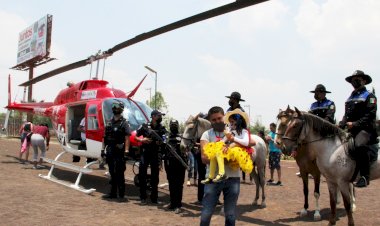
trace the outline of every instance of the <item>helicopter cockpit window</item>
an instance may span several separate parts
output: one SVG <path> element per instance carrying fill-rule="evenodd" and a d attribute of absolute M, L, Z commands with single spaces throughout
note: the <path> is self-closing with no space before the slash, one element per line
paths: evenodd
<path fill-rule="evenodd" d="M 124 106 L 123 117 L 127 119 L 132 130 L 135 130 L 141 125 L 148 122 L 145 117 L 143 112 L 139 109 L 141 108 L 149 118 L 152 111 L 152 109 L 151 108 L 143 103 L 135 101 L 140 107 L 140 108 L 133 102 L 127 99 L 123 98 L 111 98 L 113 99 L 108 99 L 103 102 L 103 116 L 105 121 L 110 121 L 113 115 L 111 107 L 113 102 L 116 100 L 124 103 Z"/>
<path fill-rule="evenodd" d="M 90 105 L 88 109 L 87 128 L 89 130 L 98 130 L 99 126 L 98 120 L 97 117 L 97 106 L 95 105 Z"/>

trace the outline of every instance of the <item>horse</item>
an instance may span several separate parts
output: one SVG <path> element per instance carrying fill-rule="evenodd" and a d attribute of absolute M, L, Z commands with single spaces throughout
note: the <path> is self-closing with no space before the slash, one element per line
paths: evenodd
<path fill-rule="evenodd" d="M 309 189 L 308 188 L 308 177 L 310 173 L 313 176 L 314 182 L 314 191 L 315 205 L 314 220 L 321 220 L 320 209 L 319 204 L 320 190 L 319 192 L 321 174 L 316 164 L 315 158 L 311 158 L 313 157 L 303 150 L 308 148 L 308 144 L 302 145 L 297 149 L 297 154 L 292 153 L 300 169 L 300 172 L 303 184 L 304 202 L 304 206 L 300 213 L 300 217 L 306 216 L 308 207 L 309 207 L 308 198 Z M 277 116 L 278 121 L 276 131 L 275 143 L 281 147 L 282 145 L 282 138 L 287 128 L 287 126 L 292 117 L 294 111 L 288 106 L 285 111 L 280 110 L 279 114 Z"/>
<path fill-rule="evenodd" d="M 344 204 L 348 219 L 348 225 L 354 225 L 352 207 L 353 201 L 352 188 L 353 186 L 351 182 L 356 166 L 356 162 L 351 158 L 349 154 L 354 147 L 350 143 L 348 134 L 333 124 L 314 115 L 305 112 L 301 112 L 295 107 L 295 112 L 288 123 L 287 128 L 282 138 L 283 143 L 287 152 L 291 152 L 301 145 L 307 145 L 308 148 L 304 150 L 312 157 L 316 159 L 317 166 L 326 179 L 328 187 L 330 199 L 330 205 L 331 211 L 329 221 L 329 225 L 336 225 L 336 200 L 338 189 L 341 193 L 343 198 Z M 370 180 L 380 178 L 380 159 L 371 164 Z"/>
<path fill-rule="evenodd" d="M 254 168 L 252 172 L 252 176 L 255 182 L 256 186 L 256 195 L 252 205 L 258 205 L 258 202 L 260 194 L 260 187 L 262 191 L 262 196 L 261 207 L 266 207 L 265 196 L 265 172 L 266 162 L 267 148 L 265 143 L 263 139 L 256 135 L 251 135 L 251 139 L 255 141 L 256 145 L 252 147 L 255 149 L 251 157 L 254 164 Z M 210 122 L 202 118 L 198 116 L 190 116 L 186 122 L 181 143 L 181 148 L 188 148 L 191 146 L 196 144 L 196 142 L 202 135 L 205 131 L 211 128 Z"/>

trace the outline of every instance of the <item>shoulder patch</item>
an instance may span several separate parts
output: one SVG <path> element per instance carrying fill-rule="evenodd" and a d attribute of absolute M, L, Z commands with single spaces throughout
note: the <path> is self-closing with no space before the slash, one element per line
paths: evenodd
<path fill-rule="evenodd" d="M 331 109 L 335 109 L 335 105 L 330 105 L 329 109 L 330 108 Z"/>
<path fill-rule="evenodd" d="M 376 98 L 370 98 L 369 101 L 370 104 L 376 104 Z"/>

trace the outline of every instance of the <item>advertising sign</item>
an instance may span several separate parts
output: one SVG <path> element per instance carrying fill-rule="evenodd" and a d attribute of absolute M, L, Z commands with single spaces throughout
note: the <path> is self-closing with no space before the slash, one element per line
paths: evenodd
<path fill-rule="evenodd" d="M 48 55 L 48 47 L 47 43 L 50 41 L 50 37 L 47 36 L 52 34 L 48 30 L 48 20 L 49 14 L 34 23 L 23 31 L 19 33 L 18 45 L 17 60 L 17 66 L 25 62 L 37 57 L 39 58 L 43 58 Z"/>

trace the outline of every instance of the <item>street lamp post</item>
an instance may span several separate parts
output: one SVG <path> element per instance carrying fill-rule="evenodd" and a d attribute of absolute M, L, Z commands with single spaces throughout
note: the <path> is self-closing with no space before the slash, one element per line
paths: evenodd
<path fill-rule="evenodd" d="M 157 109 L 157 72 L 148 66 L 145 66 L 145 68 L 155 74 L 155 96 L 154 105 L 154 109 Z"/>
<path fill-rule="evenodd" d="M 151 89 L 153 88 L 147 88 L 144 90 L 149 90 L 150 95 L 149 104 L 150 104 L 152 100 L 151 95 Z"/>
<path fill-rule="evenodd" d="M 250 109 L 250 105 L 245 105 L 243 106 L 248 108 L 249 120 L 251 121 Z"/>

